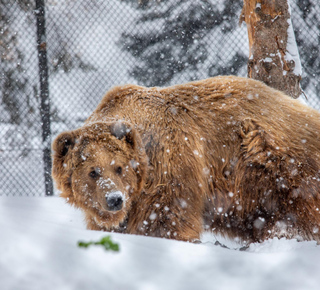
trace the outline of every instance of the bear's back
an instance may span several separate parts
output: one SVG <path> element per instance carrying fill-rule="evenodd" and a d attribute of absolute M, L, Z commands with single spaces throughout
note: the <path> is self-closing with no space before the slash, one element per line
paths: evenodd
<path fill-rule="evenodd" d="M 246 78 L 230 76 L 221 76 L 164 88 L 155 87 L 149 88 L 133 85 L 128 85 L 116 87 L 110 90 L 87 121 L 87 123 L 98 121 L 124 120 L 133 123 L 143 135 L 167 135 L 174 131 L 180 131 L 184 134 L 197 134 L 207 139 L 209 135 L 213 136 L 222 143 L 230 139 L 226 134 L 233 134 L 238 135 L 243 122 L 247 120 L 253 120 L 264 130 L 268 132 L 272 138 L 286 142 L 302 149 L 309 145 L 315 150 L 319 147 L 320 113 L 289 97 L 277 90 L 273 89 L 258 81 Z"/>

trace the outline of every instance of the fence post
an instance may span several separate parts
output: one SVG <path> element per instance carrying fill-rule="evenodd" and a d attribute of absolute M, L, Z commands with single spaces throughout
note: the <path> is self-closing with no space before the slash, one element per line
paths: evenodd
<path fill-rule="evenodd" d="M 42 127 L 42 138 L 44 170 L 45 185 L 46 195 L 48 196 L 53 195 L 53 184 L 51 176 L 52 161 L 51 160 L 51 140 L 50 117 L 50 105 L 48 83 L 48 74 L 46 37 L 45 14 L 45 7 L 44 0 L 36 0 L 36 7 L 35 11 L 37 27 L 37 42 L 39 65 L 40 96 L 40 111 Z"/>

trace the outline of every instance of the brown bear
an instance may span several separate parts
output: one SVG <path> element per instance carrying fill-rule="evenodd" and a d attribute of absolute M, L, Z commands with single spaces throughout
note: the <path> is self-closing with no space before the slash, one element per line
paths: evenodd
<path fill-rule="evenodd" d="M 53 143 L 53 174 L 57 187 L 67 201 L 84 211 L 89 229 L 137 234 L 195 242 L 205 230 L 247 242 L 259 242 L 272 237 L 281 237 L 320 241 L 320 133 L 320 113 L 258 81 L 232 76 L 222 76 L 164 88 L 149 88 L 133 85 L 116 87 L 109 91 L 82 128 L 60 134 Z"/>

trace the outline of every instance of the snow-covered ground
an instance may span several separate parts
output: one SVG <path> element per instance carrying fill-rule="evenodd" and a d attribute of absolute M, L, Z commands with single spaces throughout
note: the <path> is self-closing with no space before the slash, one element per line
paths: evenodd
<path fill-rule="evenodd" d="M 23 290 L 52 289 L 67 290 L 71 289 L 114 290 L 128 290 L 132 289 L 145 290 L 165 289 L 180 290 L 200 290 L 205 289 L 212 290 L 236 289 L 268 290 L 287 290 L 320 290 L 320 247 L 313 242 L 297 242 L 293 240 L 272 240 L 259 244 L 252 244 L 247 251 L 238 251 L 240 246 L 230 241 L 220 240 L 223 244 L 228 243 L 230 250 L 213 244 L 217 239 L 211 235 L 203 236 L 202 245 L 133 235 L 111 234 L 112 240 L 120 244 L 120 253 L 108 252 L 95 245 L 86 249 L 77 247 L 77 241 L 98 240 L 108 233 L 86 230 L 81 213 L 67 205 L 58 197 L 0 197 L 0 290 Z"/>

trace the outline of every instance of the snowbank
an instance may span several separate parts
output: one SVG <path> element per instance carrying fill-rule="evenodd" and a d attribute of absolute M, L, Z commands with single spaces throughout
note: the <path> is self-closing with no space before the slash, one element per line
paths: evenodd
<path fill-rule="evenodd" d="M 245 252 L 233 249 L 227 249 L 214 245 L 216 238 L 210 235 L 204 236 L 202 245 L 133 235 L 111 234 L 112 240 L 120 245 L 120 253 L 107 252 L 97 246 L 86 249 L 78 248 L 76 243 L 80 240 L 87 241 L 101 239 L 106 233 L 86 230 L 81 213 L 64 204 L 63 200 L 57 197 L 0 197 L 0 228 L 1 232 L 0 265 L 0 288 L 5 290 L 50 289 L 68 290 L 73 289 L 112 289 L 126 290 L 135 289 L 143 290 L 168 289 L 177 290 L 200 289 L 217 290 L 232 289 L 260 290 L 267 289 L 291 289 L 319 289 L 320 281 L 320 247 L 313 242 L 305 242 L 299 243 L 293 240 L 271 240 L 261 244 L 254 244 Z"/>

